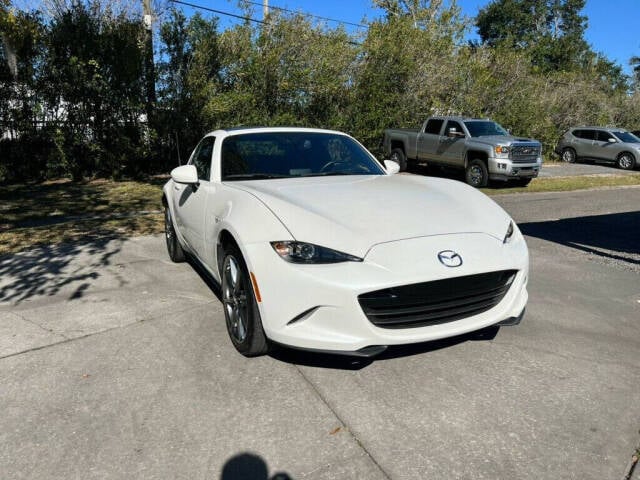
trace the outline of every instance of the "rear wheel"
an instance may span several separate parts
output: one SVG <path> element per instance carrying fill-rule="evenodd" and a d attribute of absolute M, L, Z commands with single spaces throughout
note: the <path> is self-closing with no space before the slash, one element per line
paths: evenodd
<path fill-rule="evenodd" d="M 617 164 L 619 168 L 626 170 L 632 170 L 635 166 L 636 161 L 634 157 L 631 153 L 625 152 L 618 156 L 617 160 Z"/>
<path fill-rule="evenodd" d="M 400 167 L 400 171 L 406 171 L 407 167 L 407 161 L 406 156 L 403 150 L 399 148 L 396 148 L 391 151 L 390 160 L 397 162 Z"/>
<path fill-rule="evenodd" d="M 185 256 L 184 251 L 177 237 L 172 220 L 171 212 L 169 207 L 165 207 L 164 213 L 165 223 L 165 236 L 167 249 L 169 256 L 172 261 L 177 263 L 185 261 Z"/>
<path fill-rule="evenodd" d="M 236 246 L 230 245 L 225 251 L 222 273 L 222 296 L 226 323 L 229 336 L 235 348 L 242 354 L 249 357 L 261 355 L 267 353 L 269 348 L 268 342 L 263 329 L 258 307 L 247 267 L 241 254 Z"/>
<path fill-rule="evenodd" d="M 577 159 L 576 151 L 572 148 L 566 148 L 562 150 L 562 152 L 561 157 L 563 162 L 570 163 L 575 163 Z"/>
<path fill-rule="evenodd" d="M 468 184 L 476 188 L 486 187 L 488 183 L 488 172 L 486 164 L 482 160 L 474 159 L 468 165 L 465 172 L 465 179 Z"/>

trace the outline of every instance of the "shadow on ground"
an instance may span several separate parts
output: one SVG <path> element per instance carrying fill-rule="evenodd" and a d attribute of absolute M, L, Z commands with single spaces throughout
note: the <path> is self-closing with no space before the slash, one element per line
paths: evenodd
<path fill-rule="evenodd" d="M 242 453 L 230 458 L 223 467 L 220 480 L 293 480 L 288 474 L 283 472 L 276 473 L 269 478 L 267 464 L 263 458 L 258 455 L 251 453 Z"/>
<path fill-rule="evenodd" d="M 110 264 L 112 256 L 121 251 L 122 239 L 115 237 L 104 237 L 87 242 L 40 246 L 17 254 L 0 256 L 0 301 L 16 305 L 35 296 L 54 296 L 67 286 L 73 286 L 69 296 L 70 300 L 81 298 L 88 287 L 98 279 L 103 269 Z M 78 264 L 73 261 L 80 255 L 86 255 L 87 263 Z M 126 278 L 119 279 L 121 285 L 126 284 Z"/>
<path fill-rule="evenodd" d="M 550 241 L 600 257 L 625 263 L 631 266 L 640 266 L 640 211 L 571 218 L 551 221 L 536 222 L 519 224 L 519 227 L 524 235 Z"/>

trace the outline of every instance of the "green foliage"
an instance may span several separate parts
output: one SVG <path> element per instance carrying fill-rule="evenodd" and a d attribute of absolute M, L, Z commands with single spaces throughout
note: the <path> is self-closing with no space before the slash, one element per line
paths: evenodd
<path fill-rule="evenodd" d="M 0 126 L 4 139 L 0 141 L 0 181 L 68 176 L 76 179 L 89 176 L 125 177 L 165 171 L 185 160 L 205 131 L 244 125 L 296 125 L 339 129 L 352 133 L 377 154 L 383 130 L 388 127 L 417 127 L 432 114 L 458 114 L 494 118 L 516 134 L 541 139 L 548 153 L 567 126 L 583 124 L 616 125 L 633 129 L 640 127 L 640 60 L 634 56 L 635 90 L 631 88 L 619 65 L 592 51 L 583 38 L 586 22 L 581 13 L 585 0 L 492 0 L 474 19 L 483 42 L 465 45 L 464 38 L 471 24 L 452 0 L 372 0 L 386 14 L 358 35 L 312 22 L 306 16 L 273 13 L 265 24 L 242 23 L 220 33 L 217 20 L 196 14 L 189 18 L 178 10 L 169 10 L 158 25 L 156 40 L 157 102 L 151 106 L 153 115 L 148 120 L 145 87 L 145 38 L 140 19 L 114 14 L 102 0 L 87 0 L 61 5 L 53 17 L 45 19 L 39 13 L 10 10 L 8 0 L 0 0 Z"/>

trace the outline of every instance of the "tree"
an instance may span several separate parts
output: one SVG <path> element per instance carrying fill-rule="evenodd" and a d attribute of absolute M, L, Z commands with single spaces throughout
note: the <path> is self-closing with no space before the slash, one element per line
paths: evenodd
<path fill-rule="evenodd" d="M 633 70 L 633 81 L 635 85 L 636 89 L 640 88 L 640 56 L 634 56 L 628 61 L 631 66 Z"/>
<path fill-rule="evenodd" d="M 500 44 L 529 51 L 533 66 L 543 71 L 565 71 L 576 70 L 583 66 L 586 54 L 590 52 L 590 48 L 584 37 L 588 19 L 580 13 L 584 8 L 585 0 L 494 0 L 485 7 L 480 10 L 476 18 L 476 26 L 482 42 L 490 46 Z"/>

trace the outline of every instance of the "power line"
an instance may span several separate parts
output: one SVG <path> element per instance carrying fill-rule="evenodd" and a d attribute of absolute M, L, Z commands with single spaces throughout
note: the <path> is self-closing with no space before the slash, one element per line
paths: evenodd
<path fill-rule="evenodd" d="M 267 22 L 249 17 L 235 14 L 194 4 L 180 0 L 169 0 L 170 2 L 187 6 L 194 8 L 203 10 L 215 13 L 232 17 L 244 20 L 261 24 L 267 24 Z M 352 40 L 348 40 L 346 43 L 357 46 L 361 46 L 361 44 Z M 272 8 L 277 8 L 275 7 L 269 7 Z"/>
<path fill-rule="evenodd" d="M 240 19 L 257 23 L 263 24 L 267 23 L 266 22 L 249 17 L 235 14 L 198 5 L 193 4 L 188 2 L 185 2 L 181 0 L 170 0 L 171 2 L 207 11 Z"/>
<path fill-rule="evenodd" d="M 306 12 L 298 11 L 282 7 L 275 6 L 270 4 L 269 7 L 271 9 L 297 14 L 299 13 L 305 16 L 348 25 L 355 26 L 361 28 L 368 28 L 367 25 L 360 24 L 332 18 L 317 15 Z M 255 1 L 245 0 L 247 4 L 262 6 L 263 4 Z"/>
<path fill-rule="evenodd" d="M 203 10 L 219 14 L 244 20 L 262 24 L 267 23 L 264 21 L 255 19 L 251 17 L 236 14 L 220 10 L 202 6 L 179 0 L 169 0 L 173 3 L 184 5 Z M 342 20 L 325 17 L 281 7 L 270 5 L 268 8 L 296 14 L 302 14 L 303 16 L 354 26 L 360 28 L 369 28 L 366 25 L 354 23 Z M 250 4 L 262 6 L 264 4 L 253 1 L 246 1 Z"/>

